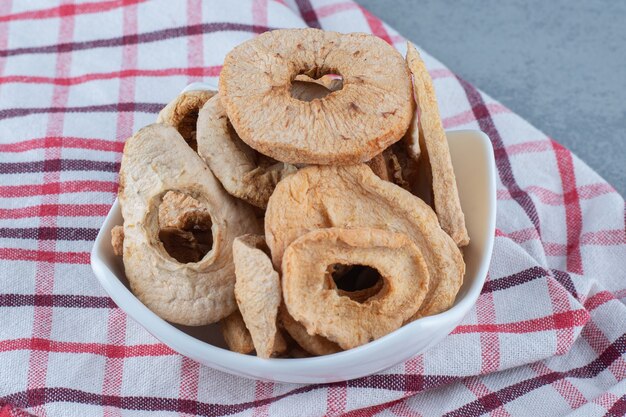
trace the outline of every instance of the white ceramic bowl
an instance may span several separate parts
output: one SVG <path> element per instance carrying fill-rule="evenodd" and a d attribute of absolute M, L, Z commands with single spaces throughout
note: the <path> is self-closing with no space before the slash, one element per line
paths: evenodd
<path fill-rule="evenodd" d="M 495 201 L 495 169 L 493 151 L 488 137 L 483 132 L 466 130 L 447 132 L 451 155 L 471 243 L 464 251 L 466 270 L 463 285 L 452 308 L 440 314 L 417 320 L 379 339 L 357 348 L 328 356 L 300 359 L 263 359 L 226 350 L 218 325 L 191 327 L 173 325 L 160 318 L 139 301 L 129 290 L 123 267 L 122 259 L 113 254 L 110 239 L 110 231 L 116 225 L 121 225 L 123 221 L 117 199 L 113 205 L 96 239 L 91 255 L 92 269 L 106 291 L 119 307 L 154 336 L 174 350 L 207 366 L 230 373 L 246 377 L 275 381 L 297 383 L 321 383 L 352 379 L 374 373 L 390 367 L 426 350 L 439 342 L 455 328 L 476 302 L 485 280 L 491 256 L 495 229 L 496 206 Z"/>

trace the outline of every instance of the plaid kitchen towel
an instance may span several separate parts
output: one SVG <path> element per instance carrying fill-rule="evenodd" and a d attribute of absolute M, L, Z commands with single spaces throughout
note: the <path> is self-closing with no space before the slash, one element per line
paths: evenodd
<path fill-rule="evenodd" d="M 236 45 L 268 29 L 311 26 L 330 30 L 371 32 L 405 52 L 404 38 L 351 0 L 152 1 L 136 0 L 77 1 L 1 0 L 0 5 L 0 347 L 0 416 L 267 416 L 442 416 L 561 416 L 626 415 L 626 256 L 624 200 L 615 190 L 573 154 L 426 54 L 422 55 L 433 77 L 446 129 L 483 129 L 493 141 L 498 171 L 498 201 L 497 234 L 489 277 L 475 308 L 455 331 L 435 348 L 387 371 L 352 381 L 318 385 L 296 385 L 252 381 L 212 370 L 181 356 L 162 345 L 115 306 L 96 281 L 89 264 L 90 247 L 115 196 L 124 140 L 139 128 L 155 120 L 156 113 L 190 81 L 217 80 L 225 54 Z"/>

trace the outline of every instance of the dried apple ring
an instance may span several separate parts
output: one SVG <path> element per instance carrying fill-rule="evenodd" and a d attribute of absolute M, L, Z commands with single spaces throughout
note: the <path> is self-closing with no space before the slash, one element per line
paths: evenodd
<path fill-rule="evenodd" d="M 228 349 L 235 352 L 245 354 L 250 354 L 255 350 L 255 346 L 253 340 L 240 311 L 236 310 L 235 312 L 220 321 L 221 332 Z M 276 357 L 285 353 L 288 348 L 287 343 L 281 332 L 276 332 L 273 345 L 271 351 L 271 356 Z"/>
<path fill-rule="evenodd" d="M 407 234 L 415 243 L 422 253 L 427 265 L 430 278 L 429 291 L 416 317 L 434 314 L 446 310 L 451 306 L 462 283 L 465 267 L 461 252 L 454 242 L 441 228 L 433 210 L 420 199 L 395 184 L 380 179 L 365 164 L 349 166 L 312 166 L 303 168 L 278 184 L 268 204 L 265 217 L 265 231 L 267 243 L 271 250 L 274 267 L 280 268 L 284 252 L 293 241 L 312 230 L 331 227 L 353 228 L 364 227 L 383 229 Z"/>
<path fill-rule="evenodd" d="M 237 200 L 226 193 L 203 161 L 185 142 L 175 128 L 161 124 L 152 124 L 140 130 L 126 142 L 121 165 L 119 195 L 124 223 L 123 260 L 127 277 L 134 293 L 147 307 L 166 320 L 185 325 L 203 325 L 215 322 L 234 312 L 236 308 L 234 293 L 235 276 L 232 255 L 232 243 L 235 237 L 248 233 L 259 233 L 261 227 L 252 208 L 241 200 Z M 210 251 L 197 262 L 182 263 L 173 258 L 165 249 L 159 237 L 160 230 L 158 214 L 163 197 L 169 191 L 176 191 L 189 196 L 198 201 L 202 212 L 208 213 L 203 226 L 212 230 L 212 243 Z"/>
<path fill-rule="evenodd" d="M 420 164 L 427 173 L 421 177 L 427 177 L 431 182 L 428 193 L 432 193 L 432 202 L 442 228 L 449 234 L 459 247 L 466 246 L 469 242 L 469 238 L 465 224 L 464 214 L 461 208 L 458 191 L 446 136 L 439 113 L 436 97 L 431 78 L 419 54 L 414 45 L 408 42 L 406 59 L 413 77 L 413 84 L 419 117 L 417 132 L 413 129 L 414 133 L 412 138 L 409 142 L 409 156 L 414 158 L 419 157 L 419 149 L 421 149 L 421 159 Z M 415 132 L 419 134 L 419 141 L 415 140 Z"/>
<path fill-rule="evenodd" d="M 299 346 L 310 354 L 318 356 L 326 355 L 336 353 L 342 350 L 337 344 L 319 335 L 310 335 L 302 324 L 296 321 L 289 313 L 283 303 L 279 310 L 279 315 L 280 321 L 283 327 L 287 332 Z"/>
<path fill-rule="evenodd" d="M 217 93 L 215 91 L 205 90 L 194 90 L 181 93 L 161 110 L 157 117 L 157 123 L 163 123 L 175 127 L 191 148 L 195 151 L 197 150 L 196 131 L 196 125 L 199 111 L 207 100 Z"/>
<path fill-rule="evenodd" d="M 278 310 L 282 300 L 279 274 L 274 269 L 271 261 L 266 252 L 270 252 L 262 235 L 244 235 L 235 239 L 233 245 L 233 254 L 236 275 L 235 296 L 244 321 L 251 335 L 258 357 L 269 358 L 273 352 L 276 336 L 278 331 L 276 326 Z"/>
<path fill-rule="evenodd" d="M 379 229 L 361 228 L 350 229 L 330 228 L 311 231 L 291 243 L 285 252 L 282 263 L 282 284 L 285 305 L 293 318 L 304 325 L 309 334 L 317 334 L 337 343 L 344 349 L 354 348 L 381 337 L 395 330 L 416 313 L 428 290 L 429 276 L 425 261 L 417 247 L 407 235 Z M 328 266 L 337 263 L 352 265 L 366 265 L 378 270 L 384 282 L 380 292 L 362 303 L 341 296 L 333 289 L 325 289 L 325 277 Z"/>
<path fill-rule="evenodd" d="M 411 96 L 410 76 L 405 62 L 397 51 L 378 37 L 361 33 L 342 34 L 310 28 L 281 30 L 267 32 L 234 48 L 225 59 L 219 82 L 220 94 L 230 120 L 243 141 L 260 152 L 277 160 L 289 163 L 320 164 L 353 164 L 367 161 L 403 136 L 410 123 L 414 106 Z M 319 99 L 304 101 L 292 96 L 292 83 L 301 73 L 318 80 L 328 73 L 342 76 L 342 88 Z"/>
<path fill-rule="evenodd" d="M 248 354 L 254 351 L 255 349 L 252 338 L 244 322 L 241 312 L 237 309 L 236 311 L 220 321 L 221 332 L 226 344 L 231 351 L 244 354 Z"/>
<path fill-rule="evenodd" d="M 241 140 L 230 124 L 222 104 L 220 95 L 218 94 L 207 101 L 200 111 L 198 118 L 198 131 L 197 138 L 199 154 L 222 184 L 230 194 L 258 207 L 265 208 L 275 186 L 282 178 L 296 170 L 294 166 L 276 161 L 257 152 Z"/>

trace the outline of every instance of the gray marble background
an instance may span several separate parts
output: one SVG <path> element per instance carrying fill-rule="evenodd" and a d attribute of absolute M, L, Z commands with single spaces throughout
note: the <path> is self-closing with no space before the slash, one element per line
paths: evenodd
<path fill-rule="evenodd" d="M 626 197 L 626 1 L 620 0 L 569 0 L 465 0 L 461 1 L 437 0 L 357 0 L 368 9 L 441 61 L 454 71 L 516 112 L 553 138 L 568 147 L 616 188 L 622 195 Z"/>

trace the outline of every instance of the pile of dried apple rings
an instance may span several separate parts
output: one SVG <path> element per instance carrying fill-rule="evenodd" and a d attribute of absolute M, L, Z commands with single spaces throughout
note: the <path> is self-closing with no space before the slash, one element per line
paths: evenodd
<path fill-rule="evenodd" d="M 301 357 L 329 354 L 363 345 L 387 334 L 412 321 L 450 309 L 462 283 L 465 266 L 460 248 L 469 243 L 445 134 L 441 122 L 432 81 L 416 48 L 408 42 L 406 59 L 378 37 L 361 33 L 343 34 L 313 29 L 269 31 L 234 48 L 226 57 L 219 81 L 219 91 L 186 91 L 161 110 L 156 123 L 143 128 L 126 142 L 120 172 L 119 200 L 125 222 L 112 230 L 113 251 L 122 257 L 132 292 L 147 306 L 165 320 L 193 327 L 220 322 L 225 342 L 232 351 L 264 357 Z"/>

